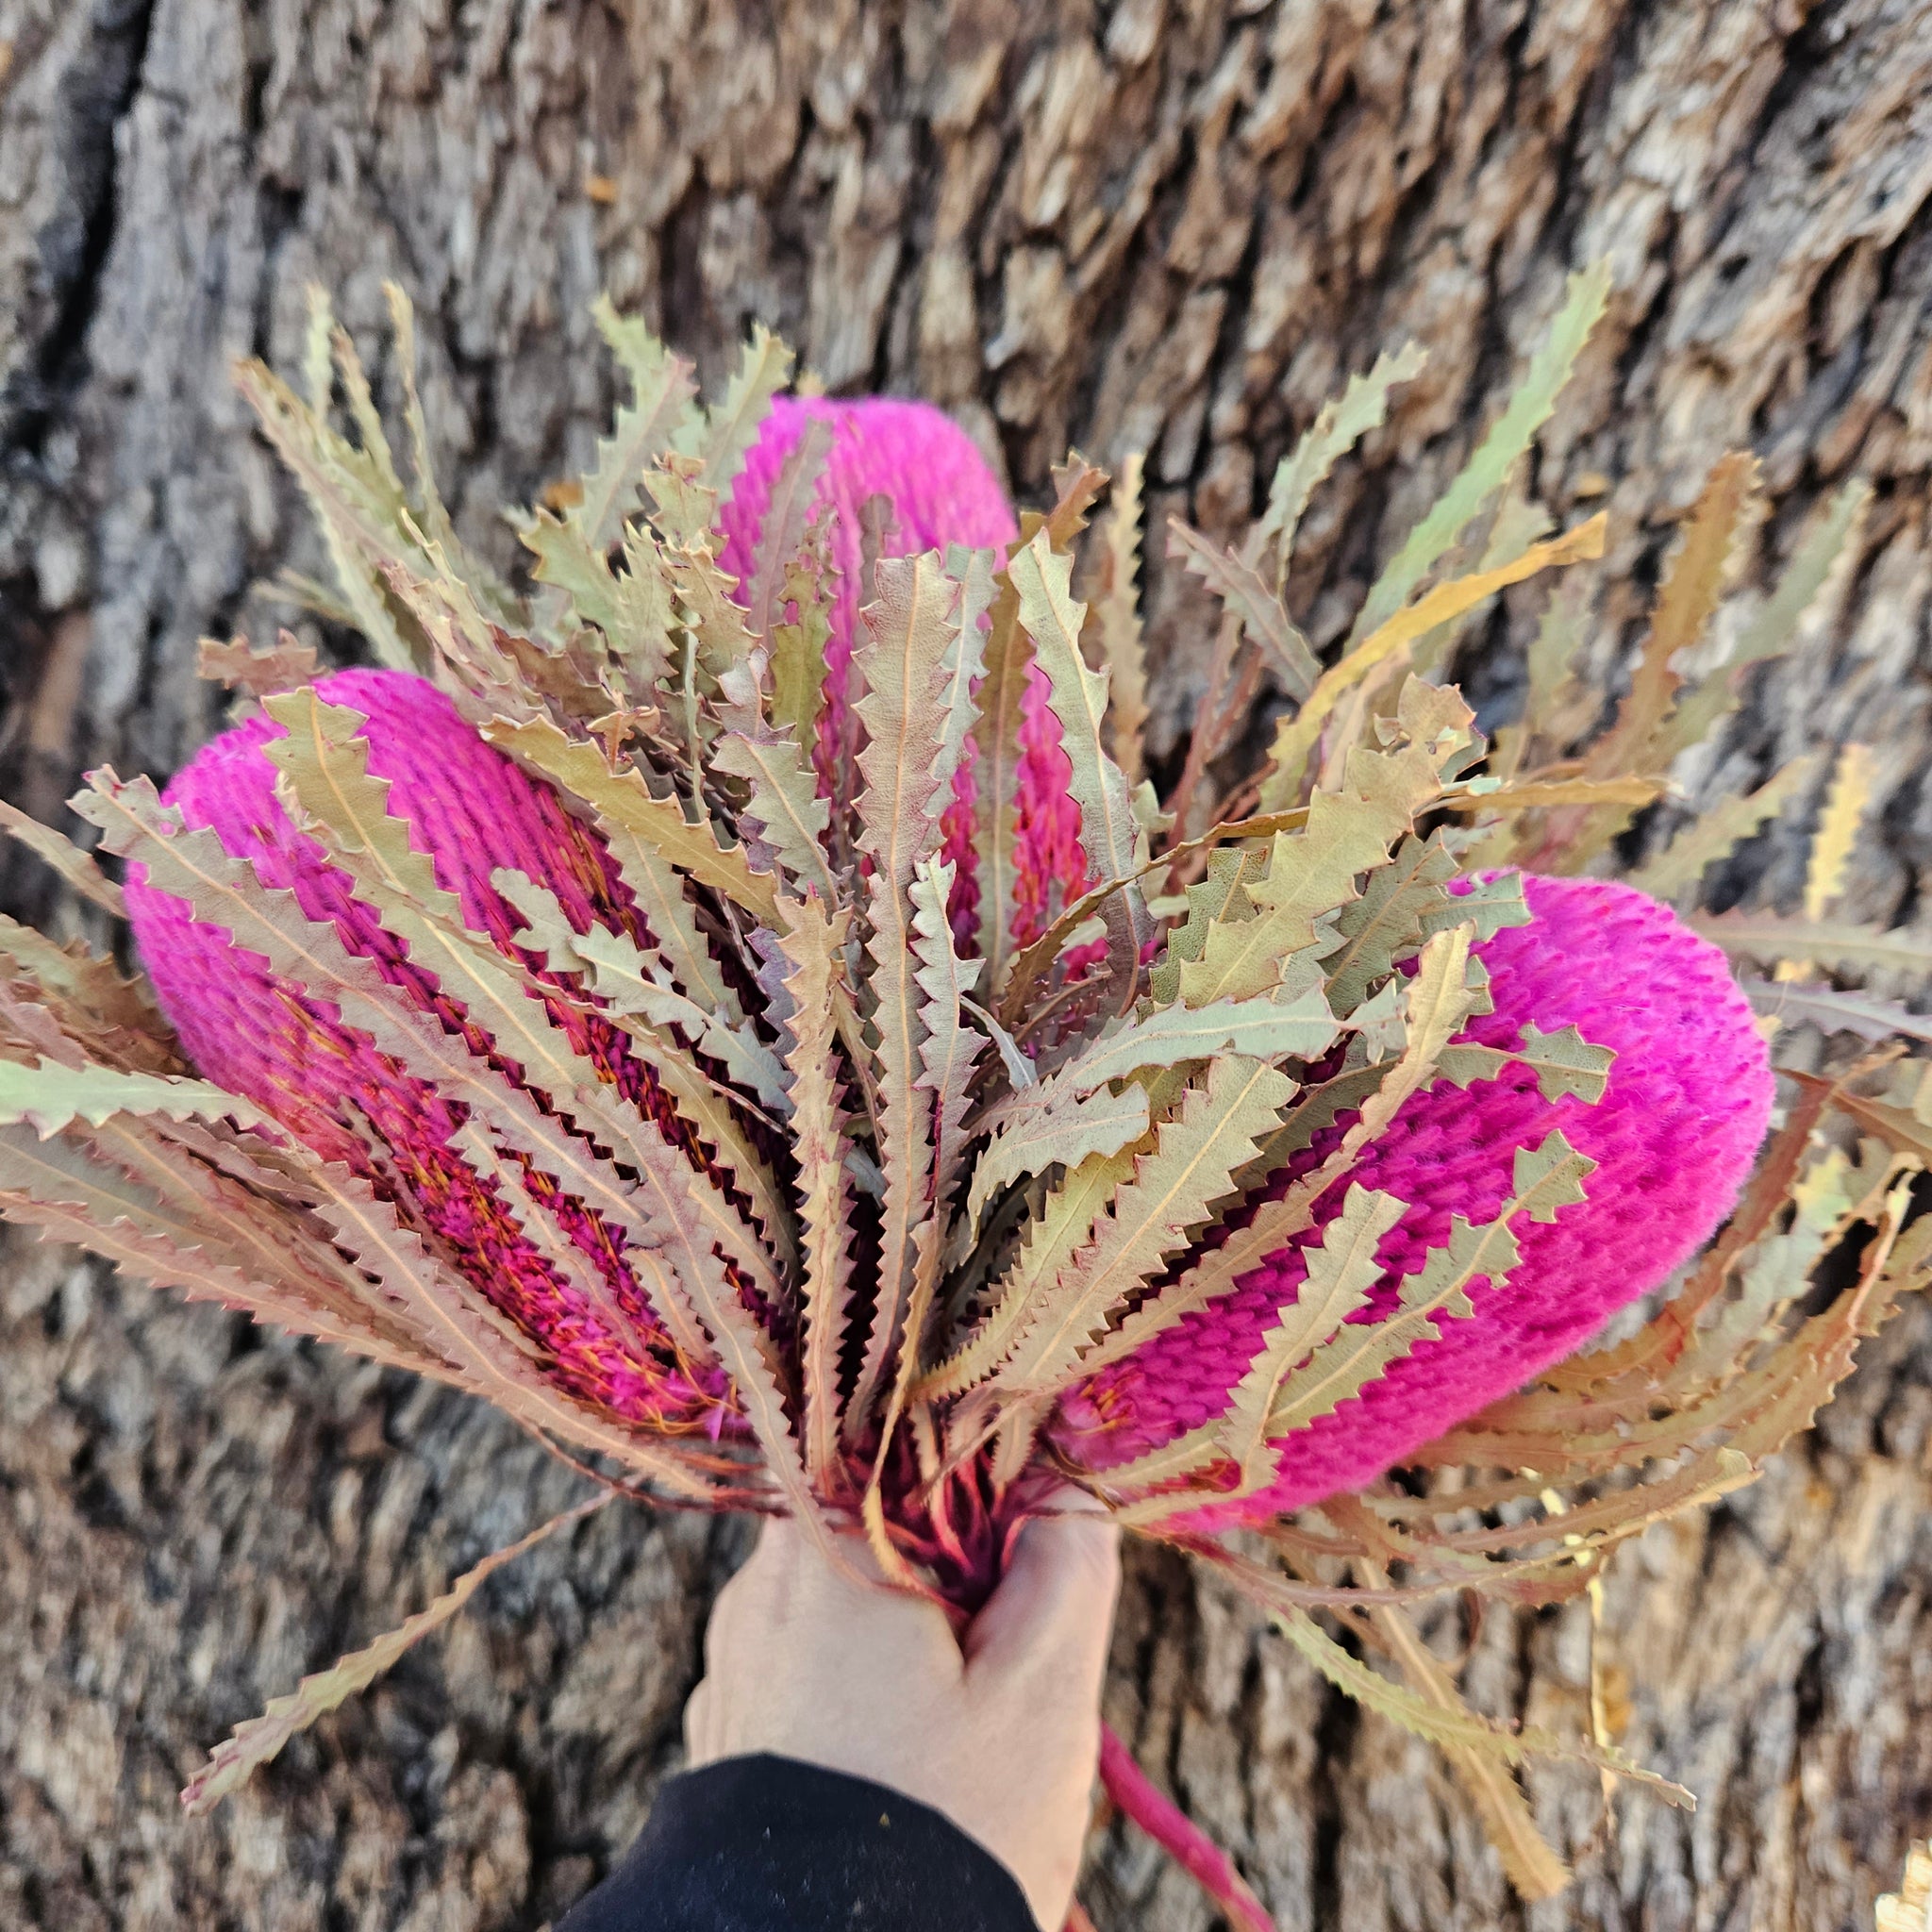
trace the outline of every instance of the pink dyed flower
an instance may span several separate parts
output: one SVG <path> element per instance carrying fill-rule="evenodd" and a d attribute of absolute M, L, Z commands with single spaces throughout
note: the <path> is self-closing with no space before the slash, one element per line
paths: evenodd
<path fill-rule="evenodd" d="M 497 1191 L 450 1142 L 463 1110 L 403 1070 L 307 990 L 273 975 L 259 956 L 236 949 L 224 928 L 192 919 L 185 902 L 149 887 L 136 864 L 126 886 L 132 925 L 159 1002 L 201 1072 L 264 1108 L 318 1152 L 407 1194 L 475 1289 L 547 1349 L 571 1391 L 624 1420 L 669 1429 L 712 1426 L 725 1386 L 718 1375 L 695 1386 L 622 1257 L 622 1241 L 587 1209 L 564 1209 L 588 1272 L 604 1284 L 599 1306 L 530 1244 Z M 595 923 L 636 939 L 643 929 L 598 840 L 561 808 L 553 791 L 481 740 L 446 697 L 423 679 L 381 670 L 346 670 L 317 681 L 325 699 L 364 712 L 371 772 L 394 782 L 391 801 L 470 922 L 512 954 L 522 917 L 490 885 L 492 868 L 510 867 L 545 881 L 580 931 Z M 275 793 L 275 771 L 260 748 L 283 727 L 257 717 L 207 744 L 163 791 L 190 826 L 211 826 L 230 856 L 254 861 L 265 884 L 291 890 L 308 919 L 333 922 L 347 948 L 376 962 L 402 1000 L 487 1053 L 491 1042 L 352 894 L 350 878 L 295 829 Z M 618 1027 L 555 1002 L 550 1014 L 625 1093 L 676 1138 L 683 1129 Z M 547 1200 L 557 1190 L 535 1173 L 524 1184 Z"/>
<path fill-rule="evenodd" d="M 1411 1204 L 1377 1252 L 1386 1271 L 1358 1322 L 1387 1315 L 1401 1279 L 1449 1238 L 1451 1216 L 1490 1221 L 1509 1199 L 1514 1154 L 1556 1130 L 1597 1163 L 1581 1204 L 1515 1226 L 1522 1260 L 1503 1285 L 1472 1284 L 1473 1316 L 1441 1322 L 1441 1332 L 1320 1421 L 1281 1442 L 1277 1481 L 1259 1494 L 1190 1519 L 1202 1525 L 1271 1516 L 1363 1484 L 1428 1441 L 1577 1349 L 1618 1309 L 1665 1281 L 1717 1228 L 1747 1176 L 1767 1125 L 1774 1086 L 1766 1049 L 1723 955 L 1648 896 L 1615 882 L 1526 877 L 1532 924 L 1504 929 L 1480 948 L 1495 1008 L 1461 1037 L 1478 1045 L 1515 1047 L 1526 1024 L 1550 1032 L 1573 1023 L 1587 1040 L 1617 1053 L 1603 1098 L 1543 1100 L 1531 1071 L 1520 1065 L 1465 1091 L 1444 1082 L 1414 1095 L 1319 1205 L 1315 1224 L 1220 1299 L 1064 1398 L 1057 1438 L 1070 1458 L 1095 1469 L 1128 1460 L 1222 1413 L 1276 1310 L 1291 1302 L 1306 1272 L 1303 1252 L 1340 1211 L 1351 1182 Z M 1274 1192 L 1321 1163 L 1355 1116 L 1345 1115 L 1277 1176 Z"/>
<path fill-rule="evenodd" d="M 831 546 L 840 580 L 826 658 L 828 700 L 816 750 L 822 791 L 827 796 L 845 729 L 850 658 L 857 633 L 861 551 L 859 512 L 871 496 L 886 495 L 894 507 L 894 525 L 885 554 L 904 557 L 955 545 L 1005 550 L 1018 529 L 998 481 L 964 431 L 931 405 L 884 398 L 841 401 L 786 399 L 776 401 L 720 515 L 724 566 L 742 580 L 748 576 L 776 476 L 810 418 L 830 422 L 834 437 L 814 501 L 832 514 Z M 1076 808 L 1068 795 L 1070 774 L 1043 678 L 1034 670 L 1024 705 L 1017 833 L 1021 858 L 1014 936 L 1022 945 L 1039 935 L 1059 905 L 1078 896 L 1089 884 Z M 969 743 L 945 819 L 945 857 L 958 867 L 951 918 L 962 944 L 975 929 L 978 892 L 972 855 L 977 791 L 974 774 L 976 748 Z"/>

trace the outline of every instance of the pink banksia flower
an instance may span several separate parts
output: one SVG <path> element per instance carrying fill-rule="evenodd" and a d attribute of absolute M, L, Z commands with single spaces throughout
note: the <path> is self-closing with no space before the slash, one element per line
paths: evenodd
<path fill-rule="evenodd" d="M 1241 1502 L 1201 1511 L 1200 1523 L 1266 1519 L 1364 1484 L 1451 1426 L 1575 1351 L 1620 1308 L 1659 1286 L 1707 1241 L 1734 1203 L 1767 1129 L 1774 1086 L 1765 1042 L 1722 954 L 1655 901 L 1613 881 L 1534 877 L 1524 881 L 1532 923 L 1502 930 L 1479 948 L 1495 1009 L 1471 1023 L 1461 1041 L 1504 1050 L 1520 1046 L 1526 1024 L 1550 1034 L 1568 1024 L 1616 1056 L 1601 1100 L 1541 1096 L 1534 1073 L 1521 1062 L 1464 1090 L 1445 1082 L 1412 1096 L 1317 1204 L 1310 1231 L 1269 1257 L 1227 1294 L 1064 1399 L 1056 1438 L 1074 1463 L 1104 1470 L 1200 1425 L 1223 1409 L 1273 1317 L 1292 1301 L 1306 1272 L 1303 1252 L 1339 1214 L 1349 1187 L 1386 1191 L 1409 1207 L 1376 1252 L 1383 1273 L 1356 1322 L 1372 1323 L 1391 1311 L 1399 1284 L 1449 1239 L 1453 1216 L 1487 1223 L 1509 1195 L 1513 1156 L 1557 1130 L 1597 1165 L 1587 1199 L 1521 1231 L 1521 1260 L 1502 1283 L 1472 1282 L 1472 1308 L 1310 1426 L 1281 1441 L 1274 1481 Z M 1275 1193 L 1320 1164 L 1355 1117 L 1345 1113 L 1289 1163 L 1270 1186 Z"/>
<path fill-rule="evenodd" d="M 630 1423 L 671 1429 L 714 1423 L 724 1386 L 718 1376 L 693 1382 L 625 1264 L 620 1241 L 581 1205 L 565 1207 L 572 1239 L 610 1294 L 603 1312 L 506 1215 L 500 1189 L 452 1145 L 462 1111 L 386 1057 L 302 986 L 278 977 L 176 897 L 148 886 L 137 861 L 126 890 L 136 941 L 161 1005 L 199 1070 L 262 1106 L 322 1155 L 406 1191 L 481 1294 L 542 1342 L 574 1390 Z M 563 810 L 555 793 L 481 741 L 444 694 L 412 675 L 349 669 L 317 681 L 325 700 L 364 712 L 370 773 L 391 785 L 391 799 L 471 924 L 513 957 L 522 918 L 491 884 L 491 870 L 506 866 L 545 882 L 576 924 L 636 937 L 642 927 L 597 838 Z M 291 891 L 304 916 L 332 922 L 348 949 L 374 961 L 399 1000 L 454 1030 L 477 1026 L 354 894 L 353 882 L 314 838 L 298 833 L 279 798 L 266 744 L 287 734 L 260 715 L 218 737 L 192 758 L 162 793 L 187 825 L 212 828 L 230 856 L 252 862 L 265 885 Z M 616 1027 L 560 997 L 553 1013 L 626 1095 L 678 1131 L 651 1073 Z M 541 1191 L 547 1178 L 532 1172 L 523 1186 Z"/>
<path fill-rule="evenodd" d="M 781 398 L 775 402 L 720 514 L 724 569 L 748 578 L 774 484 L 810 419 L 828 424 L 833 437 L 814 501 L 829 520 L 832 560 L 839 574 L 826 660 L 826 708 L 820 726 L 816 758 L 822 789 L 829 793 L 834 770 L 847 741 L 849 663 L 857 629 L 863 545 L 861 514 L 870 499 L 882 497 L 891 508 L 883 554 L 901 558 L 949 547 L 1003 548 L 1017 535 L 1017 525 L 998 480 L 963 429 L 931 405 L 883 397 L 847 401 Z M 1022 859 L 1014 932 L 1021 944 L 1038 936 L 1060 904 L 1077 897 L 1089 880 L 1079 843 L 1079 812 L 1067 793 L 1067 766 L 1043 680 L 1036 670 L 1029 672 L 1023 709 L 1016 838 Z M 944 816 L 945 858 L 958 868 L 952 897 L 953 923 L 966 944 L 975 929 L 978 888 L 972 865 L 973 834 L 981 807 L 975 779 L 976 747 L 969 745 L 953 781 L 953 799 Z"/>

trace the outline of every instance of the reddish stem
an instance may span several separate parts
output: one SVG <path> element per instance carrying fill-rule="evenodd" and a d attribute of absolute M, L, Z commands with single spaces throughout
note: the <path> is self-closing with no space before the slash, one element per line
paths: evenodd
<path fill-rule="evenodd" d="M 1118 1735 L 1103 1723 L 1099 1764 L 1102 1784 L 1116 1806 L 1188 1872 L 1241 1932 L 1277 1932 L 1271 1916 L 1239 1874 L 1228 1857 L 1149 1780 Z"/>

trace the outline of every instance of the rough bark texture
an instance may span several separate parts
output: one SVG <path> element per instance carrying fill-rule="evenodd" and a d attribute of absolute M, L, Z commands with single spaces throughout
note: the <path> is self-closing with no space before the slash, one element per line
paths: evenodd
<path fill-rule="evenodd" d="M 506 551 L 492 508 L 584 457 L 608 396 L 586 311 L 602 286 L 717 370 L 750 317 L 784 329 L 832 388 L 917 391 L 951 407 L 1029 494 L 1071 438 L 1101 460 L 1147 447 L 1155 503 L 1232 534 L 1286 442 L 1344 375 L 1410 335 L 1431 367 L 1307 525 L 1301 598 L 1317 645 L 1331 641 L 1391 539 L 1460 458 L 1573 265 L 1607 254 L 1618 284 L 1610 316 L 1541 446 L 1537 485 L 1559 512 L 1608 494 L 1615 555 L 1592 672 L 1612 689 L 1669 524 L 1727 443 L 1759 451 L 1774 505 L 1747 567 L 1761 581 L 1826 486 L 1860 469 L 1879 485 L 1849 604 L 1687 779 L 1724 788 L 1811 742 L 1854 735 L 1877 745 L 1888 807 L 1856 870 L 1857 910 L 1911 921 L 1932 859 L 1927 627 L 1932 602 L 1932 12 L 1919 0 L 0 0 L 0 532 L 7 793 L 49 821 L 83 761 L 167 770 L 216 722 L 191 667 L 197 635 L 275 621 L 249 584 L 317 546 L 226 381 L 235 355 L 293 362 L 307 281 L 325 280 L 369 354 L 379 354 L 384 275 L 415 295 L 442 477 L 472 535 Z M 0 1921 L 16 1926 L 536 1927 L 580 1891 L 633 1832 L 675 1746 L 708 1597 L 744 1546 L 740 1525 L 609 1512 L 491 1585 L 480 1608 L 203 1825 L 179 1823 L 172 1795 L 202 1748 L 299 1674 L 385 1626 L 571 1492 L 571 1479 L 481 1409 L 123 1288 L 91 1264 L 11 1241 L 0 1285 Z M 1110 1707 L 1146 1758 L 1238 1852 L 1284 1927 L 1857 1927 L 1932 1814 L 1932 1311 L 1911 1308 L 1875 1346 L 1811 1441 L 1712 1518 L 1658 1528 L 1613 1570 L 1604 1641 L 1627 1693 L 1624 1742 L 1701 1792 L 1694 1820 L 1626 1795 L 1607 1827 L 1593 1779 L 1537 1776 L 1538 1811 L 1578 1863 L 1570 1895 L 1524 1912 L 1431 1754 L 1331 1695 L 1254 1619 L 1164 1559 L 1133 1564 Z M 1487 1707 L 1564 1726 L 1583 1723 L 1587 1621 L 1575 1610 L 1437 1628 Z M 1100 1838 L 1086 1891 L 1103 1932 L 1206 1925 L 1190 1885 L 1117 1830 Z M 1195 607 L 1155 564 L 1157 718 L 1171 745 L 1203 675 Z M 1491 714 L 1508 715 L 1528 603 L 1498 615 L 1465 664 Z M 1788 892 L 1796 845 L 1767 839 L 1745 870 Z M 45 880 L 18 866 L 10 904 L 47 911 Z"/>

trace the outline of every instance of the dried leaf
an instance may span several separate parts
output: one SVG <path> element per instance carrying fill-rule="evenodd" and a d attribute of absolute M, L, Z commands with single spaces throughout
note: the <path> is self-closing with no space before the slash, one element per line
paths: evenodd
<path fill-rule="evenodd" d="M 639 318 L 620 315 L 607 296 L 600 295 L 592 308 L 592 319 L 629 382 L 631 398 L 617 410 L 610 435 L 599 439 L 593 468 L 582 478 L 582 492 L 564 519 L 591 555 L 601 554 L 618 539 L 624 522 L 641 507 L 644 475 L 671 445 L 696 391 L 691 364 L 670 353 Z"/>
<path fill-rule="evenodd" d="M 291 1738 L 374 1683 L 416 1642 L 447 1623 L 463 1608 L 491 1574 L 564 1527 L 571 1526 L 612 1500 L 607 1491 L 559 1514 L 514 1542 L 492 1553 L 457 1579 L 445 1592 L 396 1628 L 358 1652 L 346 1655 L 328 1670 L 305 1677 L 295 1691 L 271 1701 L 261 1716 L 242 1723 L 214 1753 L 180 1794 L 184 1811 L 190 1818 L 205 1815 L 221 1800 L 244 1785 L 257 1770 L 273 1759 Z"/>
<path fill-rule="evenodd" d="M 1671 757 L 1707 739 L 1719 722 L 1739 705 L 1740 676 L 1751 665 L 1789 651 L 1802 623 L 1832 581 L 1848 565 L 1873 489 L 1867 479 L 1856 478 L 1842 487 L 1801 541 L 1763 607 L 1741 632 L 1725 664 L 1713 671 L 1680 703 L 1657 740 L 1660 756 Z"/>
<path fill-rule="evenodd" d="M 768 639 L 786 600 L 786 589 L 793 561 L 802 545 L 833 441 L 833 425 L 823 416 L 808 416 L 774 480 L 758 541 L 751 577 L 746 585 L 749 629 L 755 638 Z"/>
<path fill-rule="evenodd" d="M 1264 659 L 1289 695 L 1299 701 L 1307 699 L 1321 675 L 1321 667 L 1304 635 L 1291 622 L 1280 598 L 1253 566 L 1231 550 L 1220 550 L 1176 517 L 1170 517 L 1168 556 L 1184 561 L 1241 625 L 1244 634 L 1261 648 Z"/>
<path fill-rule="evenodd" d="M 1141 553 L 1144 454 L 1137 451 L 1124 456 L 1113 485 L 1108 513 L 1102 539 L 1100 581 L 1093 606 L 1104 659 L 1108 669 L 1113 756 L 1132 784 L 1142 776 L 1142 742 L 1148 716 L 1142 630 L 1138 596 Z"/>
<path fill-rule="evenodd" d="M 197 645 L 197 675 L 258 697 L 313 681 L 318 669 L 316 652 L 284 629 L 274 645 L 252 649 L 244 636 L 227 641 L 204 637 Z"/>
<path fill-rule="evenodd" d="M 1474 1312 L 1466 1290 L 1479 1278 L 1498 1285 L 1521 1257 L 1508 1224 L 1520 1213 L 1541 1222 L 1552 1222 L 1558 1208 L 1582 1202 L 1581 1181 L 1597 1163 L 1573 1150 L 1559 1132 L 1553 1132 L 1537 1150 L 1520 1149 L 1515 1158 L 1513 1197 L 1492 1222 L 1474 1226 L 1458 1215 L 1452 1216 L 1450 1241 L 1429 1251 L 1422 1269 L 1404 1279 L 1397 1290 L 1398 1310 L 1374 1323 L 1350 1324 L 1315 1350 L 1307 1362 L 1282 1384 L 1268 1420 L 1271 1437 L 1287 1436 L 1329 1413 L 1424 1341 L 1436 1338 L 1441 1320 L 1466 1318 Z"/>
<path fill-rule="evenodd" d="M 5 799 L 0 799 L 0 826 L 49 866 L 75 893 L 118 918 L 126 918 L 126 905 L 121 887 L 105 874 L 92 856 Z"/>
<path fill-rule="evenodd" d="M 831 914 L 810 890 L 779 944 L 789 966 L 783 981 L 792 1008 L 785 1056 L 794 1124 L 792 1144 L 800 1205 L 803 1324 L 801 1441 L 808 1477 L 819 1486 L 827 1482 L 838 1459 L 840 1359 L 850 1312 L 852 1261 L 845 1217 L 847 1191 L 833 1052 L 835 1026 L 830 991 L 839 974 L 847 914 Z"/>
<path fill-rule="evenodd" d="M 1671 661 L 1700 640 L 1717 603 L 1747 504 L 1757 488 L 1758 464 L 1754 457 L 1734 451 L 1718 459 L 1685 526 L 1682 541 L 1669 565 L 1630 686 L 1610 730 L 1589 750 L 1585 767 L 1587 776 L 1607 776 L 1647 759 L 1668 717 L 1681 681 Z"/>
<path fill-rule="evenodd" d="M 1051 702 L 1063 728 L 1062 747 L 1073 770 L 1068 792 L 1080 809 L 1082 844 L 1091 874 L 1105 882 L 1124 882 L 1101 907 L 1108 923 L 1112 971 L 1129 983 L 1135 978 L 1141 951 L 1154 933 L 1137 880 L 1147 861 L 1146 841 L 1135 815 L 1127 777 L 1104 750 L 1102 725 L 1107 708 L 1108 675 L 1089 671 L 1078 646 L 1086 608 L 1071 597 L 1071 560 L 1052 549 L 1044 529 L 1012 557 L 1008 572 L 1019 600 L 1020 622 L 1033 640 L 1037 662 L 1047 679 Z"/>
<path fill-rule="evenodd" d="M 926 1219 L 935 1155 L 929 1130 L 930 1107 L 916 1095 L 923 1041 L 910 891 L 917 864 L 937 851 L 942 802 L 932 778 L 943 741 L 942 669 L 956 642 L 953 588 L 931 553 L 908 559 L 880 559 L 876 567 L 877 601 L 864 612 L 866 634 L 853 659 L 867 690 L 857 708 L 870 739 L 858 762 L 865 788 L 858 802 L 858 844 L 872 865 L 866 912 L 878 1105 L 879 1158 L 886 1184 L 878 1299 L 857 1391 L 846 1414 L 848 1437 L 860 1428 L 909 1309 L 917 1242 L 933 1240 Z"/>
<path fill-rule="evenodd" d="M 1250 535 L 1244 555 L 1250 565 L 1259 568 L 1273 545 L 1278 559 L 1275 571 L 1276 590 L 1285 577 L 1302 516 L 1313 494 L 1340 460 L 1362 437 L 1386 423 L 1389 391 L 1395 385 L 1412 380 L 1424 367 L 1427 353 L 1412 341 L 1395 352 L 1383 352 L 1367 374 L 1351 377 L 1341 396 L 1325 404 L 1291 455 L 1280 461 L 1272 479 L 1267 505 Z"/>
<path fill-rule="evenodd" d="M 1740 985 L 1758 1012 L 1790 1024 L 1809 1024 L 1828 1034 L 1848 1030 L 1869 1041 L 1884 1040 L 1895 1034 L 1932 1041 L 1932 1016 L 1916 1014 L 1902 1005 L 1857 993 L 1796 982 L 1744 979 Z"/>
<path fill-rule="evenodd" d="M 1658 898 L 1671 899 L 1696 887 L 1707 867 L 1729 856 L 1734 847 L 1777 815 L 1808 782 L 1818 764 L 1815 758 L 1806 757 L 1789 761 L 1766 783 L 1748 795 L 1724 798 L 1698 819 L 1682 828 L 1663 850 L 1628 875 L 1629 884 Z"/>
<path fill-rule="evenodd" d="M 1075 1373 L 1081 1352 L 1105 1329 L 1108 1316 L 1231 1195 L 1234 1174 L 1254 1158 L 1259 1143 L 1279 1124 L 1279 1110 L 1296 1092 L 1295 1083 L 1260 1061 L 1231 1055 L 1210 1060 L 1204 1085 L 1188 1091 L 1178 1117 L 1155 1128 L 1156 1148 L 1136 1158 L 1133 1175 L 1113 1197 L 1109 1215 L 1094 1226 L 1093 1239 L 1063 1266 L 1030 1318 L 1023 1320 L 1017 1345 L 995 1377 L 999 1387 L 1014 1391 L 1051 1392 Z"/>
<path fill-rule="evenodd" d="M 1689 923 L 1727 953 L 1761 959 L 1808 962 L 1830 971 L 1856 974 L 1875 970 L 1897 971 L 1922 977 L 1932 972 L 1932 942 L 1904 927 L 1888 932 L 1870 926 L 1780 918 L 1773 915 L 1727 914 L 1721 916 L 1695 916 Z"/>
<path fill-rule="evenodd" d="M 704 487 L 723 494 L 730 490 L 775 397 L 791 377 L 793 358 L 791 350 L 760 324 L 754 324 L 750 340 L 743 347 L 739 367 L 720 402 L 706 412 L 701 424 L 693 420 L 676 441 L 679 452 L 701 459 L 698 479 Z"/>
<path fill-rule="evenodd" d="M 1479 964 L 1470 958 L 1474 926 L 1463 924 L 1430 938 L 1406 991 L 1407 1042 L 1398 1060 L 1373 1071 L 1342 1104 L 1357 1111 L 1358 1118 L 1322 1166 L 1291 1186 L 1278 1200 L 1263 1200 L 1245 1225 L 1235 1228 L 1219 1247 L 1208 1250 L 1174 1281 L 1150 1296 L 1085 1357 L 1090 1371 L 1124 1356 L 1234 1287 L 1238 1277 L 1253 1270 L 1311 1224 L 1315 1204 L 1355 1162 L 1363 1147 L 1386 1127 L 1405 1101 L 1434 1078 L 1441 1055 L 1473 1014 L 1488 1008 Z M 1307 1101 L 1292 1118 L 1311 1131 Z M 1277 1141 L 1270 1152 L 1282 1160 L 1288 1154 Z"/>
<path fill-rule="evenodd" d="M 1809 852 L 1803 906 L 1804 918 L 1814 924 L 1823 920 L 1841 893 L 1859 828 L 1869 804 L 1875 776 L 1875 765 L 1870 747 L 1849 742 L 1841 748 L 1827 798 Z"/>
<path fill-rule="evenodd" d="M 1270 755 L 1272 770 L 1259 788 L 1259 803 L 1264 810 L 1283 809 L 1294 802 L 1309 753 L 1341 697 L 1398 649 L 1463 613 L 1497 591 L 1549 568 L 1601 557 L 1607 521 L 1601 512 L 1584 524 L 1527 550 L 1507 564 L 1441 584 L 1407 608 L 1397 610 L 1371 631 L 1341 661 L 1324 673 L 1307 701 L 1278 728 Z"/>
<path fill-rule="evenodd" d="M 1569 276 L 1563 305 L 1500 417 L 1427 516 L 1416 526 L 1369 593 L 1350 635 L 1350 655 L 1355 655 L 1400 611 L 1418 584 L 1452 548 L 1492 493 L 1501 488 L 1552 412 L 1584 344 L 1604 311 L 1610 291 L 1610 272 L 1607 261 Z M 1471 607 L 1474 599 L 1437 614 L 1410 634 L 1417 637 Z"/>

